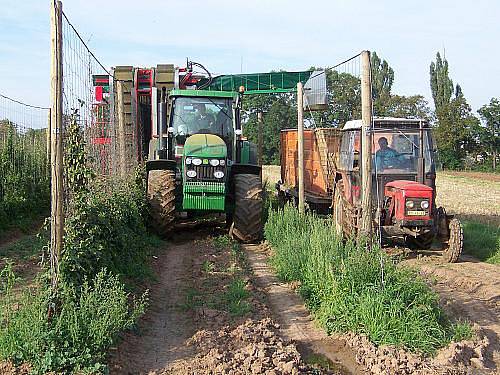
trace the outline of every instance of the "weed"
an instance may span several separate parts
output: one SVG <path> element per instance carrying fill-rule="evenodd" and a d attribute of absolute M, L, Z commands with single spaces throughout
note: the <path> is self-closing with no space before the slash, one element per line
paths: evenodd
<path fill-rule="evenodd" d="M 242 279 L 236 278 L 229 284 L 228 289 L 225 294 L 225 301 L 227 305 L 227 308 L 231 315 L 236 316 L 241 316 L 246 314 L 251 311 L 251 307 L 249 303 L 245 300 L 250 296 L 250 292 L 246 288 L 246 282 Z"/>
<path fill-rule="evenodd" d="M 188 311 L 200 306 L 203 305 L 203 304 L 201 300 L 201 292 L 193 288 L 188 288 L 185 292 L 185 298 L 184 302 L 179 305 L 180 308 L 185 311 Z"/>
<path fill-rule="evenodd" d="M 210 273 L 214 272 L 215 268 L 215 266 L 213 262 L 208 261 L 204 261 L 202 265 L 202 270 L 206 273 Z"/>
<path fill-rule="evenodd" d="M 381 249 L 377 248 L 368 251 L 361 245 L 350 242 L 344 243 L 334 236 L 335 232 L 331 222 L 309 214 L 300 216 L 293 207 L 285 207 L 283 211 L 271 211 L 265 229 L 266 238 L 276 251 L 272 263 L 280 277 L 286 281 L 300 281 L 300 292 L 308 306 L 328 333 L 350 331 L 365 334 L 377 345 L 392 344 L 428 354 L 445 345 L 454 337 L 455 331 L 465 330 L 453 326 L 448 322 L 438 304 L 438 297 L 414 271 L 397 267 Z"/>
<path fill-rule="evenodd" d="M 218 249 L 224 249 L 230 247 L 232 242 L 231 237 L 230 239 L 229 235 L 221 235 L 214 238 L 213 241 L 214 246 Z"/>
<path fill-rule="evenodd" d="M 138 299 L 131 298 L 124 288 L 118 277 L 106 271 L 100 271 L 92 281 L 85 280 L 79 293 L 69 286 L 62 289 L 60 295 L 60 312 L 47 321 L 47 314 L 50 297 L 48 287 L 25 291 L 22 295 L 17 309 L 8 310 L 0 309 L 0 358 L 8 358 L 16 361 L 30 363 L 36 373 L 44 373 L 49 371 L 64 372 L 103 369 L 107 349 L 115 340 L 119 332 L 132 327 L 138 317 L 144 312 L 147 298 L 145 294 Z"/>
<path fill-rule="evenodd" d="M 473 335 L 473 330 L 471 325 L 467 322 L 460 321 L 455 323 L 452 326 L 453 331 L 453 335 L 452 340 L 457 342 L 460 341 L 471 339 Z"/>

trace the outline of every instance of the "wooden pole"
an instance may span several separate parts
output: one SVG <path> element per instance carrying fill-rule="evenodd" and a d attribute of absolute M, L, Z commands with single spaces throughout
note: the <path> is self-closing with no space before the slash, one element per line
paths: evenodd
<path fill-rule="evenodd" d="M 258 165 L 262 167 L 263 151 L 263 113 L 259 111 L 257 115 L 258 115 Z"/>
<path fill-rule="evenodd" d="M 305 199 L 304 176 L 304 132 L 303 109 L 303 95 L 304 95 L 302 82 L 297 82 L 297 101 L 298 135 L 298 177 L 298 182 L 299 208 L 299 213 L 305 213 Z"/>
<path fill-rule="evenodd" d="M 123 87 L 123 81 L 116 81 L 117 96 L 117 100 L 118 120 L 118 133 L 119 155 L 119 168 L 121 177 L 125 177 L 126 173 L 126 152 L 125 129 L 125 115 L 124 110 Z"/>
<path fill-rule="evenodd" d="M 59 261 L 63 246 L 64 217 L 63 204 L 63 144 L 62 140 L 63 132 L 63 105 L 62 98 L 63 78 L 62 7 L 61 1 L 57 1 L 51 8 L 51 96 L 52 102 L 50 126 L 51 124 L 51 150 L 50 154 L 51 160 L 51 249 L 50 254 L 52 286 L 55 291 L 58 284 L 59 265 Z"/>
<path fill-rule="evenodd" d="M 361 152 L 362 158 L 361 162 L 362 172 L 362 208 L 361 229 L 360 234 L 370 239 L 372 234 L 372 177 L 371 173 L 372 147 L 372 134 L 371 130 L 372 118 L 371 76 L 370 51 L 363 51 L 361 55 L 362 72 L 361 81 L 362 120 L 362 148 Z"/>
<path fill-rule="evenodd" d="M 51 161 L 51 151 L 50 153 L 51 147 L 51 108 L 49 108 L 48 111 L 47 127 L 46 134 L 46 146 L 47 160 L 47 164 L 50 169 Z"/>

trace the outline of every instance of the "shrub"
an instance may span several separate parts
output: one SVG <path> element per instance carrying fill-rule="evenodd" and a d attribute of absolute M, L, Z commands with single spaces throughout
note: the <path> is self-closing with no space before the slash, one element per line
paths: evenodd
<path fill-rule="evenodd" d="M 3 298 L 0 312 L 0 358 L 8 358 L 18 363 L 29 362 L 36 373 L 88 370 L 94 371 L 102 369 L 107 349 L 115 340 L 119 332 L 132 327 L 138 316 L 144 312 L 146 300 L 145 293 L 138 299 L 131 298 L 117 276 L 103 270 L 90 282 L 84 280 L 79 297 L 72 287 L 64 288 L 61 292 L 61 310 L 49 320 L 47 319 L 50 297 L 47 287 L 26 291 L 20 298 L 16 309 L 8 308 L 13 304 L 10 298 Z M 3 297 L 11 293 L 12 281 L 10 287 L 3 290 Z M 4 279 L 12 279 L 12 275 L 4 271 Z"/>
<path fill-rule="evenodd" d="M 301 215 L 292 207 L 287 207 L 282 211 L 271 211 L 265 227 L 266 238 L 272 246 L 275 252 L 272 262 L 279 276 L 286 281 L 301 281 L 300 291 L 308 306 L 328 333 L 349 331 L 365 334 L 377 345 L 390 344 L 429 354 L 448 343 L 454 335 L 455 326 L 448 322 L 438 304 L 438 297 L 414 271 L 398 267 L 393 262 L 380 248 L 374 248 L 370 251 L 350 241 L 344 243 L 337 238 L 331 221 L 321 219 L 313 215 Z"/>

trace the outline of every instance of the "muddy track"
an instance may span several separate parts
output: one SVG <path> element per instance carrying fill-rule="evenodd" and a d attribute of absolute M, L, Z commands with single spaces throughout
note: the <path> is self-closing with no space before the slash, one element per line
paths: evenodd
<path fill-rule="evenodd" d="M 130 334 L 125 337 L 124 342 L 120 347 L 115 358 L 118 363 L 111 368 L 111 373 L 121 374 L 125 373 L 134 374 L 146 374 L 165 367 L 175 362 L 191 355 L 184 343 L 193 333 L 193 328 L 190 324 L 190 315 L 178 313 L 181 302 L 181 294 L 180 292 L 190 280 L 194 249 L 190 241 L 185 243 L 171 243 L 169 248 L 155 265 L 158 282 L 152 286 L 150 297 L 150 307 L 139 328 L 139 335 Z"/>
<path fill-rule="evenodd" d="M 443 307 L 453 319 L 462 319 L 479 325 L 490 341 L 490 350 L 487 354 L 489 367 L 500 373 L 500 266 L 477 261 L 473 257 L 462 256 L 461 262 L 451 264 L 442 264 L 438 257 L 427 257 L 403 261 L 405 265 L 417 266 L 424 277 L 430 281 L 432 287 L 440 296 Z"/>
<path fill-rule="evenodd" d="M 310 347 L 307 353 L 307 364 L 302 350 L 298 351 L 293 338 L 288 334 L 289 326 L 281 327 L 280 323 L 286 321 L 290 316 L 277 316 L 269 306 L 268 295 L 255 281 L 247 262 L 242 257 L 238 262 L 230 245 L 223 249 L 214 245 L 212 237 L 227 232 L 222 228 L 208 226 L 201 229 L 187 225 L 165 245 L 165 249 L 153 263 L 158 280 L 150 286 L 150 307 L 139 323 L 137 331 L 125 334 L 117 348 L 111 351 L 109 366 L 111 374 L 293 374 L 345 374 L 357 372 L 344 371 L 342 367 L 317 358 Z M 226 299 L 229 286 L 236 279 L 243 280 L 249 296 L 237 306 L 249 307 L 248 312 L 233 315 Z"/>

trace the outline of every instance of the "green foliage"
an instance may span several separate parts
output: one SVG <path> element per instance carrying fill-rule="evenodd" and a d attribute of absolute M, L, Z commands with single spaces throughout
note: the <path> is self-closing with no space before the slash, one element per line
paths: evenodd
<path fill-rule="evenodd" d="M 0 120 L 0 232 L 10 227 L 28 227 L 36 219 L 48 213 L 50 201 L 50 194 L 49 187 L 50 179 L 46 154 L 46 144 L 45 129 L 35 130 L 31 129 L 24 133 L 20 132 L 16 125 L 8 120 Z"/>
<path fill-rule="evenodd" d="M 429 108 L 428 103 L 422 95 L 405 96 L 397 95 L 391 95 L 384 105 L 384 112 L 376 114 L 386 116 L 408 118 L 416 118 L 425 119 L 431 122 L 433 121 L 434 115 L 431 109 Z"/>
<path fill-rule="evenodd" d="M 250 304 L 246 300 L 250 296 L 250 292 L 246 289 L 246 285 L 245 281 L 239 278 L 236 278 L 230 283 L 224 297 L 229 313 L 234 316 L 242 316 L 250 312 L 251 308 Z"/>
<path fill-rule="evenodd" d="M 300 290 L 308 306 L 314 313 L 321 324 L 329 333 L 350 331 L 366 334 L 375 345 L 392 344 L 418 352 L 431 353 L 448 343 L 455 334 L 455 327 L 448 322 L 438 304 L 438 297 L 413 271 L 395 266 L 392 261 L 382 250 L 377 248 L 367 251 L 364 247 L 349 241 L 345 244 L 334 236 L 335 231 L 330 221 L 323 220 L 311 215 L 300 215 L 292 207 L 286 207 L 282 212 L 271 211 L 265 229 L 266 238 L 276 251 L 272 262 L 279 276 L 286 281 L 299 281 L 301 285 Z"/>
<path fill-rule="evenodd" d="M 146 301 L 146 295 L 142 295 L 139 299 L 132 298 L 125 290 L 118 277 L 103 270 L 89 283 L 86 279 L 82 285 L 81 292 L 77 294 L 73 288 L 66 288 L 62 295 L 60 312 L 47 321 L 47 313 L 50 301 L 48 288 L 24 291 L 16 309 L 11 309 L 12 301 L 8 297 L 12 291 L 12 283 L 2 290 L 0 316 L 0 358 L 8 358 L 20 363 L 25 362 L 30 363 L 35 373 L 45 373 L 52 370 L 61 373 L 103 370 L 107 349 L 114 341 L 120 332 L 133 326 L 138 316 L 144 312 Z M 2 280 L 12 278 L 12 274 L 1 272 Z"/>
<path fill-rule="evenodd" d="M 439 159 L 443 167 L 449 169 L 462 169 L 468 152 L 473 151 L 476 146 L 477 133 L 479 124 L 479 120 L 475 117 L 463 94 L 460 85 L 457 84 L 453 94 L 453 82 L 449 76 L 448 69 L 448 63 L 446 59 L 442 59 L 439 53 L 436 54 L 436 62 L 432 62 L 430 66 L 430 83 L 435 107 L 435 111 L 438 122 L 434 133 L 436 140 L 439 153 Z"/>
<path fill-rule="evenodd" d="M 377 53 L 373 52 L 371 55 L 371 68 L 372 90 L 372 95 L 374 103 L 374 110 L 376 115 L 383 115 L 386 110 L 386 108 L 391 97 L 391 90 L 394 79 L 394 70 L 391 68 L 386 60 L 381 60 Z"/>
<path fill-rule="evenodd" d="M 500 228 L 495 226 L 467 220 L 463 222 L 464 232 L 464 251 L 482 261 L 494 264 L 500 264 Z"/>
<path fill-rule="evenodd" d="M 500 148 L 500 100 L 497 98 L 492 98 L 489 104 L 482 106 L 478 111 L 480 115 L 485 123 L 485 126 L 479 128 L 479 140 L 480 144 L 484 145 L 484 149 L 486 158 L 491 160 L 492 168 L 495 172 L 497 165 L 497 158 Z"/>

